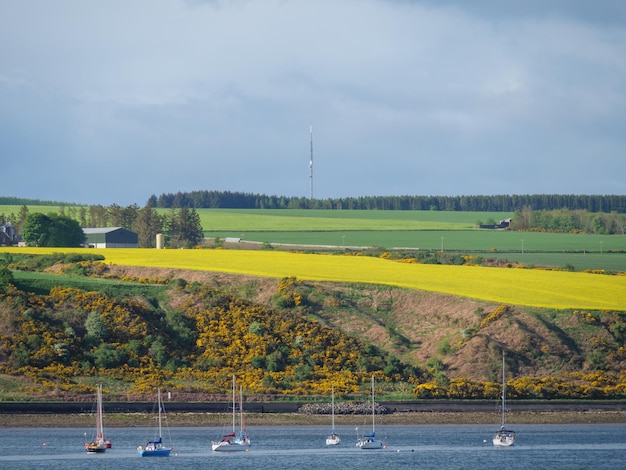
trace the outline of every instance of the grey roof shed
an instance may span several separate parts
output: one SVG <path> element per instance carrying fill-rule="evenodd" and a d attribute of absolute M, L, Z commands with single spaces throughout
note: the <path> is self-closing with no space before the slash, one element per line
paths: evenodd
<path fill-rule="evenodd" d="M 105 227 L 103 228 L 82 228 L 87 238 L 85 243 L 88 247 L 101 248 L 138 248 L 138 234 L 122 227 Z"/>

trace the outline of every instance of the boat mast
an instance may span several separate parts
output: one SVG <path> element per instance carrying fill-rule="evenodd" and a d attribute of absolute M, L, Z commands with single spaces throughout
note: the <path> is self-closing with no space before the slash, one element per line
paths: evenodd
<path fill-rule="evenodd" d="M 232 432 L 235 433 L 236 427 L 236 378 L 234 374 L 233 373 L 232 382 Z"/>
<path fill-rule="evenodd" d="M 374 435 L 375 429 L 375 413 L 374 394 L 374 375 L 372 374 L 371 380 L 372 406 L 372 432 Z"/>
<path fill-rule="evenodd" d="M 163 437 L 162 436 L 161 417 L 161 408 L 162 404 L 161 399 L 161 395 L 160 388 L 158 388 L 158 422 L 159 438 Z"/>
<path fill-rule="evenodd" d="M 310 152 L 309 173 L 309 181 L 310 185 L 309 189 L 310 193 L 310 198 L 312 201 L 313 197 L 313 136 L 312 123 L 310 126 Z"/>
<path fill-rule="evenodd" d="M 101 383 L 98 387 L 97 398 L 97 405 L 98 409 L 97 412 L 98 416 L 97 431 L 97 439 L 103 438 L 103 428 L 102 405 L 102 387 Z"/>
<path fill-rule="evenodd" d="M 240 384 L 239 403 L 240 423 L 240 432 L 244 432 L 244 427 L 243 406 L 243 396 L 242 387 Z"/>
<path fill-rule="evenodd" d="M 501 404 L 502 408 L 501 413 L 501 427 L 504 428 L 505 420 L 505 354 L 503 349 L 502 351 L 502 389 Z"/>
<path fill-rule="evenodd" d="M 334 384 L 332 384 L 331 387 L 331 403 L 332 423 L 332 430 L 334 433 L 335 428 L 335 424 L 334 407 Z"/>

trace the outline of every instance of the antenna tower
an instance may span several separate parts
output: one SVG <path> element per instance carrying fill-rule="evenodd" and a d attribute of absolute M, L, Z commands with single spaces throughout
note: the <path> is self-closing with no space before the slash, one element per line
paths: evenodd
<path fill-rule="evenodd" d="M 309 182 L 310 198 L 312 201 L 313 197 L 313 134 L 312 125 L 310 125 L 310 150 L 309 173 Z"/>

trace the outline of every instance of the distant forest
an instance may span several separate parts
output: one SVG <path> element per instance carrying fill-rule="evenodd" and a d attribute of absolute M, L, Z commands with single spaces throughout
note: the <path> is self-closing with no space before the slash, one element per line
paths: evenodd
<path fill-rule="evenodd" d="M 151 195 L 146 203 L 154 208 L 184 208 L 265 209 L 319 209 L 350 210 L 424 210 L 457 211 L 514 212 L 527 208 L 535 211 L 546 210 L 585 210 L 591 212 L 626 213 L 626 195 L 589 195 L 557 194 L 513 195 L 422 196 L 369 196 L 327 199 L 311 199 L 304 197 L 273 196 L 239 192 L 202 190 L 189 192 L 164 193 L 159 196 Z M 0 205 L 78 206 L 81 204 L 10 197 L 0 197 Z"/>
<path fill-rule="evenodd" d="M 611 213 L 626 213 L 626 195 L 570 195 L 548 194 L 526 195 L 479 195 L 455 196 L 370 196 L 329 199 L 312 199 L 301 197 L 271 196 L 247 193 L 222 191 L 204 191 L 168 193 L 158 196 L 152 195 L 147 202 L 153 207 L 162 208 L 176 208 L 187 207 L 191 208 L 284 209 L 324 209 L 347 210 L 423 210 L 458 211 L 515 212 L 527 207 L 533 210 L 555 210 L 564 209 Z"/>
<path fill-rule="evenodd" d="M 0 197 L 0 205 L 20 205 L 55 206 L 78 206 L 79 204 L 55 201 L 44 201 L 36 199 L 21 198 L 15 197 Z"/>

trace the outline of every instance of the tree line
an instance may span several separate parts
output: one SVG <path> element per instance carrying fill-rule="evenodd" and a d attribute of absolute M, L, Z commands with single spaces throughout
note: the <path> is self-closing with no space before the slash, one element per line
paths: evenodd
<path fill-rule="evenodd" d="M 164 208 L 179 208 L 183 207 L 202 208 L 274 209 L 320 209 L 343 210 L 424 210 L 457 211 L 513 212 L 529 206 L 534 210 L 557 210 L 561 209 L 584 210 L 591 212 L 611 212 L 626 213 L 626 195 L 595 195 L 551 194 L 519 195 L 412 196 L 372 196 L 320 199 L 311 199 L 303 197 L 272 196 L 239 192 L 202 190 L 189 192 L 164 193 L 159 196 L 151 195 L 148 201 L 153 207 Z"/>
<path fill-rule="evenodd" d="M 192 247 L 201 243 L 204 237 L 199 215 L 194 208 L 184 207 L 172 209 L 166 214 L 160 214 L 149 204 L 142 208 L 135 205 L 124 207 L 114 204 L 108 207 L 99 205 L 89 206 L 61 206 L 58 214 L 31 213 L 26 205 L 22 206 L 17 214 L 0 214 L 0 224 L 12 223 L 28 245 L 44 247 L 72 247 L 81 245 L 86 240 L 81 228 L 121 227 L 138 233 L 138 246 L 144 248 L 154 248 L 156 244 L 156 235 L 160 233 L 164 234 L 167 246 L 174 248 Z"/>
<path fill-rule="evenodd" d="M 626 234 L 626 215 L 615 212 L 608 213 L 600 212 L 591 212 L 584 210 L 569 210 L 565 209 L 555 210 L 533 210 L 529 207 L 525 207 L 521 210 L 516 211 L 511 220 L 510 229 L 524 231 L 536 231 L 597 234 L 603 235 Z"/>

